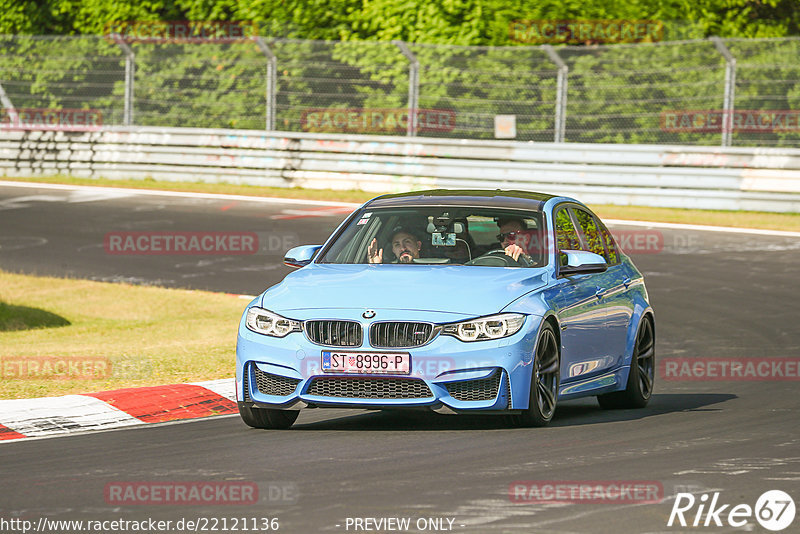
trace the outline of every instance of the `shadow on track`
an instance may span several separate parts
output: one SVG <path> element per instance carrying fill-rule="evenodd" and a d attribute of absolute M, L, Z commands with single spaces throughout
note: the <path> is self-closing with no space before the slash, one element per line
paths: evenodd
<path fill-rule="evenodd" d="M 706 411 L 721 411 L 723 408 L 706 408 L 710 406 L 738 398 L 733 394 L 687 393 L 673 394 L 654 394 L 647 407 L 640 409 L 614 410 L 602 410 L 593 398 L 585 399 L 571 403 L 566 402 L 558 406 L 551 426 L 568 426 L 637 420 L 652 416 L 677 412 Z"/>
<path fill-rule="evenodd" d="M 504 416 L 481 415 L 442 415 L 426 411 L 406 410 L 380 410 L 340 417 L 309 423 L 303 423 L 302 418 L 292 427 L 292 431 L 348 430 L 377 431 L 396 431 L 401 430 L 416 431 L 471 430 L 514 430 L 506 424 Z M 707 411 L 707 407 L 737 398 L 734 394 L 655 394 L 645 409 L 617 410 L 604 410 L 599 407 L 594 399 L 582 399 L 578 401 L 565 402 L 558 407 L 550 427 L 564 427 L 636 420 L 657 415 L 676 412 Z M 325 409 L 312 410 L 317 414 L 324 413 Z M 711 408 L 711 410 L 721 410 L 721 408 Z"/>

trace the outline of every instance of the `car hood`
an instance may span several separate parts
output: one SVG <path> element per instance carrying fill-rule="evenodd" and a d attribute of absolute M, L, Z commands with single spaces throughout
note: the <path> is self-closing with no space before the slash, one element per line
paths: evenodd
<path fill-rule="evenodd" d="M 279 313 L 292 310 L 357 308 L 362 309 L 394 309 L 444 312 L 470 316 L 478 316 L 496 313 L 521 296 L 546 285 L 546 268 L 510 268 L 475 266 L 405 265 L 384 264 L 378 265 L 346 265 L 312 264 L 289 275 L 280 283 L 264 292 L 261 306 Z"/>

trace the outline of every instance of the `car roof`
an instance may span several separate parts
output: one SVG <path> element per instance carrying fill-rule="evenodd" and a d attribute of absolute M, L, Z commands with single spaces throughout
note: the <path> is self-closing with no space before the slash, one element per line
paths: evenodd
<path fill-rule="evenodd" d="M 534 210 L 540 211 L 545 202 L 557 196 L 541 193 L 517 190 L 465 190 L 438 189 L 382 195 L 366 203 L 365 208 L 399 207 L 406 206 L 451 206 L 494 207 Z"/>

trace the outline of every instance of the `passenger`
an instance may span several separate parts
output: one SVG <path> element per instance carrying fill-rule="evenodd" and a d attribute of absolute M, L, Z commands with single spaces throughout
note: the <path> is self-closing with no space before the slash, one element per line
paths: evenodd
<path fill-rule="evenodd" d="M 393 232 L 390 242 L 396 259 L 393 263 L 411 263 L 420 257 L 420 251 L 423 243 L 407 230 L 400 228 Z M 374 237 L 368 248 L 368 259 L 369 263 L 383 263 L 383 249 L 378 247 L 377 240 Z"/>

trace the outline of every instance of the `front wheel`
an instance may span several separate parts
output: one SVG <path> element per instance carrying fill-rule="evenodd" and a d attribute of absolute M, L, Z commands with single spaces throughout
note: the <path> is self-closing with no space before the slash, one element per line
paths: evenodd
<path fill-rule="evenodd" d="M 654 385 L 655 376 L 655 342 L 653 325 L 650 319 L 646 317 L 642 322 L 638 332 L 627 383 L 625 390 L 597 396 L 599 405 L 604 409 L 641 408 L 646 406 L 651 397 Z"/>
<path fill-rule="evenodd" d="M 280 410 L 251 407 L 239 402 L 238 407 L 241 418 L 245 424 L 253 428 L 266 429 L 288 429 L 295 421 L 299 414 L 299 410 Z"/>
<path fill-rule="evenodd" d="M 540 332 L 536 347 L 536 352 L 533 364 L 529 403 L 529 407 L 521 414 L 510 416 L 512 425 L 528 427 L 528 426 L 541 427 L 548 425 L 553 417 L 557 403 L 560 374 L 560 360 L 558 343 L 553 328 L 549 323 L 545 323 Z"/>

